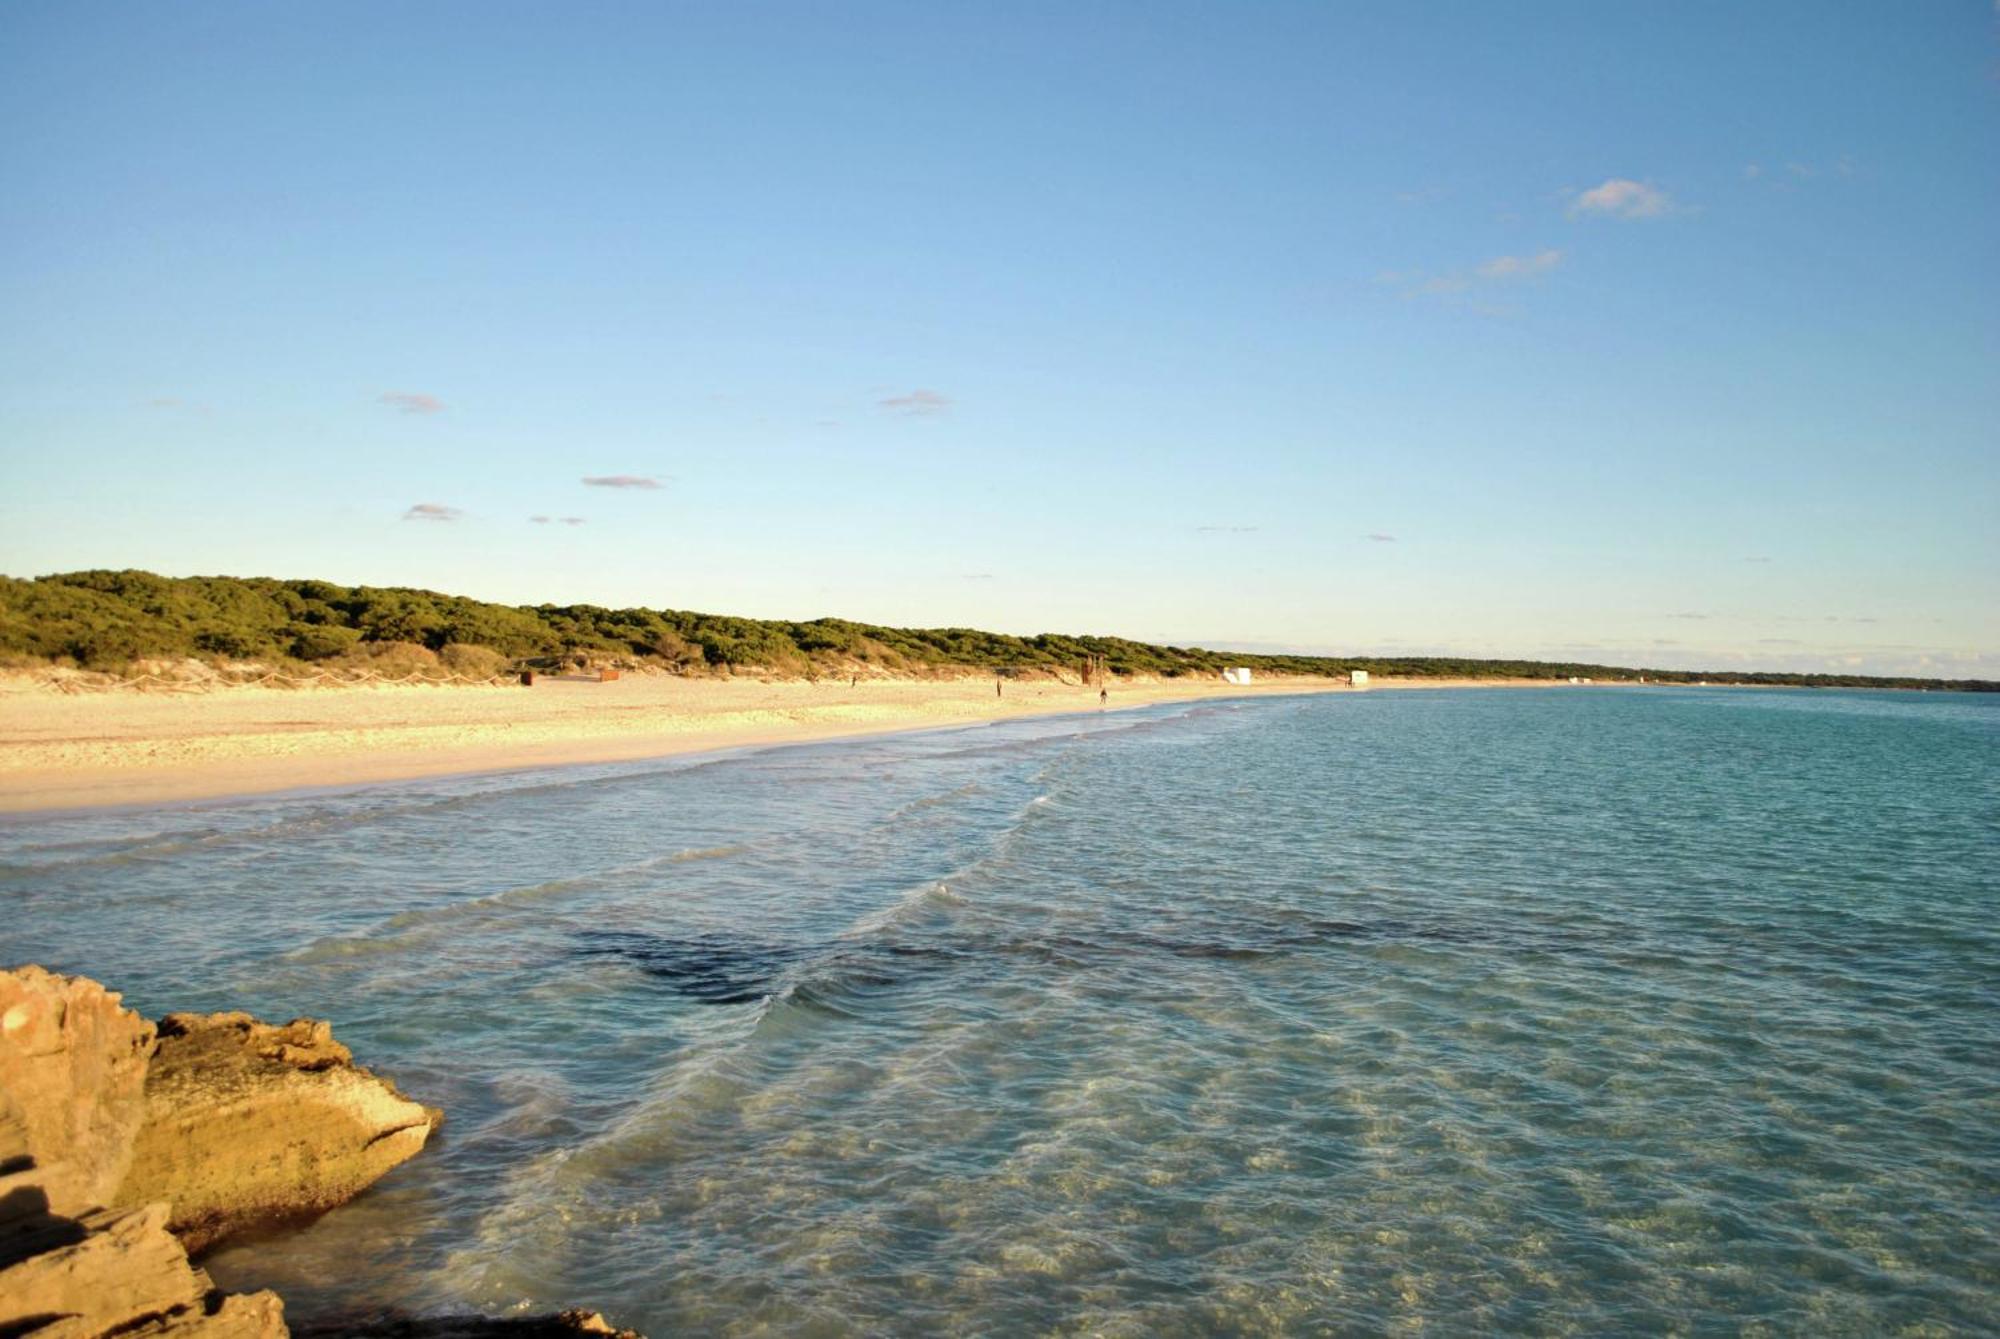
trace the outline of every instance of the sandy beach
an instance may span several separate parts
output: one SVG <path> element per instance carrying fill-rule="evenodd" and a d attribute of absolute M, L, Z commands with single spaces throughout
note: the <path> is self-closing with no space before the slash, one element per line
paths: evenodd
<path fill-rule="evenodd" d="M 0 812 L 153 803 L 315 787 L 666 755 L 1098 709 L 1098 688 L 1048 681 L 1011 681 L 997 698 L 992 679 L 863 679 L 862 684 L 638 675 L 610 682 L 540 678 L 533 687 L 398 685 L 296 689 L 232 687 L 199 693 L 63 692 L 23 676 L 0 680 Z M 1110 710 L 1159 702 L 1357 690 L 1338 678 L 1290 677 L 1245 685 L 1175 678 L 1112 684 Z M 1465 685 L 1457 679 L 1377 679 L 1371 689 Z"/>
<path fill-rule="evenodd" d="M 68 695 L 21 677 L 0 685 L 0 812 L 162 802 L 554 765 L 602 762 L 1098 709 L 1097 690 L 1055 683 L 1009 683 L 996 699 L 992 680 L 821 682 L 695 679 L 664 676 L 631 676 L 612 682 L 543 678 L 533 686 L 379 686 L 303 689 L 240 687 L 197 693 L 120 691 Z M 1116 688 L 1111 705 L 1124 708 L 1194 698 L 1343 689 L 1329 680 L 1290 680 L 1245 688 L 1216 683 L 1155 683 Z"/>
<path fill-rule="evenodd" d="M 0 682 L 0 813 L 163 802 L 555 765 L 619 761 L 725 748 L 795 742 L 1098 709 L 1097 689 L 1050 682 L 1010 682 L 996 699 L 992 680 L 817 682 L 630 677 L 608 683 L 544 678 L 534 686 L 381 686 L 305 689 L 239 687 L 199 693 L 103 692 L 67 695 L 21 675 Z M 1109 704 L 1115 711 L 1161 702 L 1352 690 L 1343 681 L 1293 677 L 1245 686 L 1183 680 L 1115 684 Z M 1440 686 L 1447 681 L 1378 681 L 1375 687 Z"/>

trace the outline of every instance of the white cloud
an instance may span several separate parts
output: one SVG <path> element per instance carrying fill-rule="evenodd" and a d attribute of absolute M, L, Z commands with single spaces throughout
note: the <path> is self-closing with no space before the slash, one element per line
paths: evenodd
<path fill-rule="evenodd" d="M 950 399 L 937 391 L 918 388 L 905 395 L 892 396 L 878 401 L 879 407 L 885 410 L 910 416 L 934 416 L 944 414 L 951 405 Z"/>
<path fill-rule="evenodd" d="M 663 486 L 659 479 L 651 476 L 622 474 L 605 476 L 586 476 L 580 481 L 587 486 L 622 489 L 638 489 L 647 490 L 658 489 Z"/>
<path fill-rule="evenodd" d="M 402 518 L 407 521 L 412 520 L 446 522 L 458 520 L 464 513 L 458 508 L 434 503 L 420 503 L 411 505 Z"/>
<path fill-rule="evenodd" d="M 1556 249 L 1546 249 L 1532 255 L 1521 256 L 1507 255 L 1496 257 L 1480 265 L 1475 272 L 1482 280 L 1500 280 L 1530 277 L 1544 274 L 1556 268 L 1563 260 L 1563 253 Z"/>
<path fill-rule="evenodd" d="M 1575 196 L 1571 208 L 1572 215 L 1593 215 L 1626 219 L 1643 219 L 1660 217 L 1672 211 L 1673 201 L 1667 193 L 1647 183 L 1625 178 L 1612 178 Z"/>
<path fill-rule="evenodd" d="M 1529 254 L 1496 256 L 1467 270 L 1430 274 L 1420 270 L 1386 271 L 1376 275 L 1375 282 L 1401 288 L 1404 296 L 1447 298 L 1466 293 L 1477 285 L 1531 280 L 1548 274 L 1562 263 L 1564 252 L 1550 248 Z"/>
<path fill-rule="evenodd" d="M 424 393 L 395 391 L 387 391 L 378 396 L 378 402 L 407 414 L 418 415 L 432 415 L 442 412 L 445 406 L 437 397 Z"/>

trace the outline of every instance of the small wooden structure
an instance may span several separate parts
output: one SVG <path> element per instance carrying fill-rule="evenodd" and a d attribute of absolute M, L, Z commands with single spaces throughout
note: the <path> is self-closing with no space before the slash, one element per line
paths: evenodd
<path fill-rule="evenodd" d="M 1352 670 L 1350 674 L 1350 686 L 1356 688 L 1366 688 L 1369 684 L 1370 676 L 1368 671 L 1362 670 Z"/>

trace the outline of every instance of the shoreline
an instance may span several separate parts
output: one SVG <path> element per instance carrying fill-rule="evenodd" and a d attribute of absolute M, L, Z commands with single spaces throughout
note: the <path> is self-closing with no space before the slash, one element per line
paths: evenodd
<path fill-rule="evenodd" d="M 1057 682 L 1010 681 L 996 698 L 991 679 L 864 681 L 857 685 L 801 681 L 697 680 L 648 675 L 606 683 L 548 680 L 534 686 L 382 686 L 318 689 L 229 688 L 196 695 L 117 693 L 71 696 L 19 681 L 0 685 L 0 815 L 156 805 L 712 752 L 1097 711 L 1096 690 Z M 1108 711 L 1179 702 L 1423 688 L 1559 686 L 1543 680 L 1376 680 L 1363 690 L 1336 679 L 1295 677 L 1238 685 L 1212 681 L 1166 680 L 1114 684 Z"/>

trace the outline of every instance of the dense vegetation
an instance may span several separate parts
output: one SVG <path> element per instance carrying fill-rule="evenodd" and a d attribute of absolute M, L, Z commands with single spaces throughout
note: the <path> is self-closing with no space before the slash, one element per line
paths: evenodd
<path fill-rule="evenodd" d="M 513 607 L 412 589 L 345 587 L 326 582 L 224 577 L 170 578 L 129 570 L 67 573 L 28 580 L 0 577 L 0 653 L 19 663 L 67 663 L 117 671 L 145 658 L 177 658 L 407 666 L 411 655 L 487 675 L 510 663 L 575 659 L 648 664 L 685 673 L 745 670 L 796 676 L 850 672 L 859 667 L 901 674 L 984 668 L 1007 674 L 1077 674 L 1088 658 L 1097 656 L 1116 674 L 1209 675 L 1236 664 L 1275 673 L 1340 674 L 1358 668 L 1383 676 L 1570 678 L 1799 685 L 1994 690 L 1996 683 L 1849 676 L 1641 670 L 1583 664 L 1441 658 L 1331 658 L 1237 653 L 1145 644 L 1118 638 L 1046 634 L 1025 638 L 966 629 L 896 629 L 830 619 L 787 623 L 669 610 L 609 609 L 589 605 Z"/>

